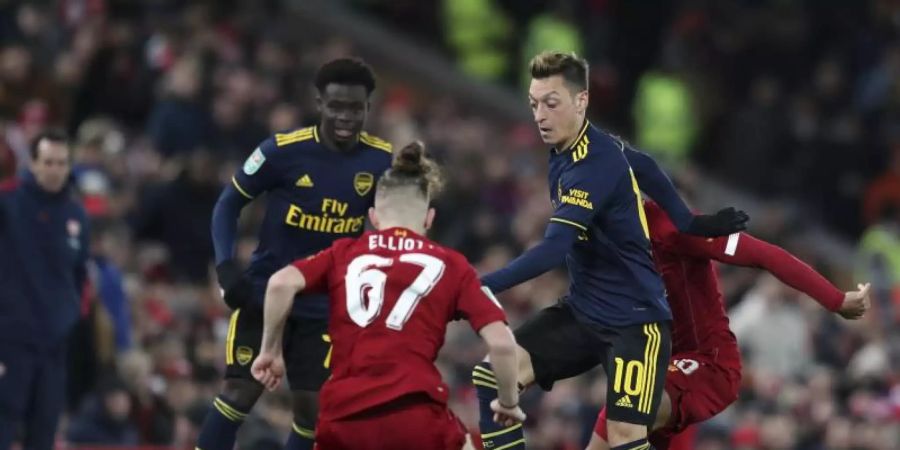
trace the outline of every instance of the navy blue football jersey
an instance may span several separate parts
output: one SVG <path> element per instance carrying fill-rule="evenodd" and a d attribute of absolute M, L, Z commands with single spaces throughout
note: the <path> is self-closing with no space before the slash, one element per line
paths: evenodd
<path fill-rule="evenodd" d="M 621 326 L 667 320 L 671 320 L 671 314 L 665 296 L 664 286 L 653 264 L 647 222 L 637 181 L 623 153 L 624 143 L 619 139 L 597 129 L 586 122 L 574 144 L 566 150 L 551 149 L 549 172 L 550 193 L 554 211 L 551 221 L 573 226 L 581 231 L 579 238 L 566 257 L 570 280 L 569 303 L 582 318 L 607 326 Z"/>
<path fill-rule="evenodd" d="M 264 193 L 268 193 L 265 215 L 259 233 L 259 242 L 247 271 L 254 283 L 254 300 L 262 304 L 268 279 L 273 273 L 296 260 L 316 253 L 327 248 L 337 239 L 358 236 L 363 233 L 368 210 L 373 205 L 376 180 L 391 166 L 391 145 L 385 141 L 363 132 L 358 144 L 348 151 L 332 151 L 321 143 L 316 126 L 285 133 L 276 134 L 263 142 L 248 158 L 232 179 L 233 186 L 245 197 L 252 199 Z M 323 295 L 306 297 L 301 301 L 294 301 L 293 316 L 313 318 L 327 318 L 328 299 Z"/>

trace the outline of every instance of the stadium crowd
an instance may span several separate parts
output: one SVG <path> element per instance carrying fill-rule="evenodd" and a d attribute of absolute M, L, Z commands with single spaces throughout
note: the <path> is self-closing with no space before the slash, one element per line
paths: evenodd
<path fill-rule="evenodd" d="M 813 264 L 844 290 L 864 280 L 876 283 L 876 310 L 860 323 L 843 322 L 774 280 L 752 270 L 721 267 L 721 280 L 733 327 L 745 351 L 744 388 L 737 405 L 696 430 L 694 449 L 893 449 L 900 440 L 900 216 L 900 136 L 897 112 L 900 108 L 900 7 L 891 1 L 869 1 L 866 7 L 806 7 L 804 2 L 681 2 L 661 8 L 624 6 L 621 0 L 585 0 L 571 4 L 591 14 L 553 13 L 557 26 L 574 30 L 593 65 L 594 116 L 629 135 L 679 173 L 686 194 L 702 197 L 704 188 L 691 175 L 694 166 L 769 199 L 791 194 L 806 205 L 806 220 L 822 220 L 861 243 L 860 262 L 825 266 L 816 248 L 797 243 L 808 223 L 773 211 L 755 217 L 750 232 L 782 245 Z M 0 178 L 27 169 L 29 138 L 48 125 L 69 129 L 76 145 L 73 178 L 92 220 L 92 289 L 82 308 L 84 317 L 71 340 L 68 413 L 58 435 L 62 445 L 151 445 L 174 449 L 193 448 L 198 428 L 221 379 L 227 318 L 211 268 L 210 216 L 216 197 L 233 172 L 268 133 L 316 122 L 310 78 L 319 63 L 355 52 L 351 43 L 331 35 L 316 42 L 298 41 L 276 2 L 228 1 L 223 2 L 62 0 L 51 2 L 0 2 Z M 412 91 L 399 80 L 381 77 L 368 129 L 397 145 L 421 137 L 450 174 L 449 188 L 439 201 L 434 238 L 463 252 L 482 274 L 497 268 L 541 237 L 550 209 L 544 172 L 547 157 L 530 122 L 509 126 L 464 108 L 444 93 Z M 599 369 L 542 393 L 533 388 L 526 396 L 529 449 L 583 449 L 604 395 L 605 378 Z M 476 336 L 463 326 L 452 327 L 439 364 L 454 390 L 453 407 L 470 428 L 478 422 L 468 371 L 485 353 Z M 291 423 L 288 397 L 284 391 L 264 396 L 241 432 L 238 445 L 246 449 L 281 448 Z M 568 285 L 564 271 L 558 271 L 521 285 L 501 298 L 514 325 L 560 296 Z M 513 34 L 537 18 L 498 0 L 492 7 Z M 239 255 L 248 261 L 262 207 L 245 209 Z M 518 85 L 517 58 L 488 75 L 461 64 L 464 71 Z M 400 19 L 386 2 L 359 2 L 389 24 Z"/>

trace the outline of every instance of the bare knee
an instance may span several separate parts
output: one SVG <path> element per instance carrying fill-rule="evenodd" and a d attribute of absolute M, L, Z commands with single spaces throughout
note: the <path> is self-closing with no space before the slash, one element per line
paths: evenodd
<path fill-rule="evenodd" d="M 635 424 L 611 420 L 608 420 L 607 425 L 609 444 L 610 447 L 614 447 L 632 442 L 644 438 L 648 437 L 647 427 L 644 425 Z"/>
<path fill-rule="evenodd" d="M 225 382 L 221 395 L 227 401 L 234 407 L 241 411 L 249 411 L 254 405 L 263 391 L 263 386 L 254 380 L 241 379 L 237 378 L 228 378 Z"/>
<path fill-rule="evenodd" d="M 605 439 L 604 439 L 595 432 L 592 435 L 586 450 L 609 450 L 609 445 Z"/>
<path fill-rule="evenodd" d="M 292 406 L 294 421 L 299 426 L 310 429 L 314 428 L 318 414 L 318 392 L 314 391 L 298 390 L 292 391 Z"/>

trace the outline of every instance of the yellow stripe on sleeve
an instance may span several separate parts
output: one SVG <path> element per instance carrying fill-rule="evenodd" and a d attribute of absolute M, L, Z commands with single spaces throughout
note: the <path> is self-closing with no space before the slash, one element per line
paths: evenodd
<path fill-rule="evenodd" d="M 499 389 L 497 385 L 489 382 L 478 379 L 474 379 L 476 380 L 473 380 L 473 384 L 476 385 L 491 388 L 497 390 Z"/>
<path fill-rule="evenodd" d="M 235 188 L 246 198 L 252 200 L 254 197 L 247 193 L 239 184 L 236 179 L 233 175 L 232 179 L 232 183 Z"/>
<path fill-rule="evenodd" d="M 549 219 L 552 223 L 553 222 L 561 223 L 573 226 L 583 231 L 587 231 L 589 229 L 586 227 L 576 222 L 556 217 L 553 217 Z"/>

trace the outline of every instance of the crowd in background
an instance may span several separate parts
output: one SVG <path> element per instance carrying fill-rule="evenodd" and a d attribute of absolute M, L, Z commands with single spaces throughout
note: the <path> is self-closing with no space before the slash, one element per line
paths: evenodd
<path fill-rule="evenodd" d="M 654 154 L 680 176 L 687 196 L 704 195 L 691 173 L 697 169 L 766 198 L 797 198 L 806 216 L 860 242 L 860 262 L 824 266 L 815 247 L 797 244 L 805 224 L 767 213 L 751 222 L 751 232 L 785 246 L 847 290 L 860 281 L 876 282 L 875 310 L 858 324 L 845 322 L 768 276 L 751 269 L 720 268 L 723 294 L 746 360 L 743 389 L 737 405 L 697 429 L 695 449 L 892 449 L 900 439 L 900 238 L 898 223 L 900 196 L 900 7 L 894 2 L 709 1 L 641 2 L 590 0 L 567 2 L 464 0 L 438 2 L 350 1 L 386 26 L 425 36 L 472 76 L 521 88 L 523 60 L 536 48 L 573 48 L 592 62 L 592 116 Z M 311 76 L 320 63 L 355 52 L 338 30 L 316 42 L 298 40 L 276 1 L 61 0 L 0 3 L 0 179 L 27 169 L 29 138 L 46 125 L 62 126 L 71 132 L 76 155 L 72 178 L 92 220 L 92 296 L 71 342 L 68 412 L 58 438 L 69 445 L 156 445 L 174 449 L 190 448 L 223 373 L 227 316 L 211 268 L 210 216 L 217 194 L 243 160 L 271 132 L 316 123 Z M 437 203 L 438 215 L 432 237 L 463 252 L 482 274 L 495 269 L 541 238 L 550 210 L 546 180 L 547 153 L 529 122 L 510 126 L 465 108 L 445 93 L 412 91 L 400 80 L 381 76 L 367 129 L 397 145 L 421 137 L 447 170 L 450 186 Z M 526 396 L 529 448 L 582 449 L 605 394 L 605 378 L 601 368 L 542 393 L 533 388 Z M 477 409 L 468 374 L 485 351 L 465 324 L 454 324 L 438 364 L 453 389 L 453 408 L 474 429 Z M 288 396 L 282 392 L 264 395 L 238 437 L 243 449 L 281 448 L 291 424 Z M 568 280 L 561 269 L 519 286 L 501 297 L 514 326 L 565 292 Z M 243 211 L 239 256 L 247 262 L 264 205 L 257 202 Z"/>

